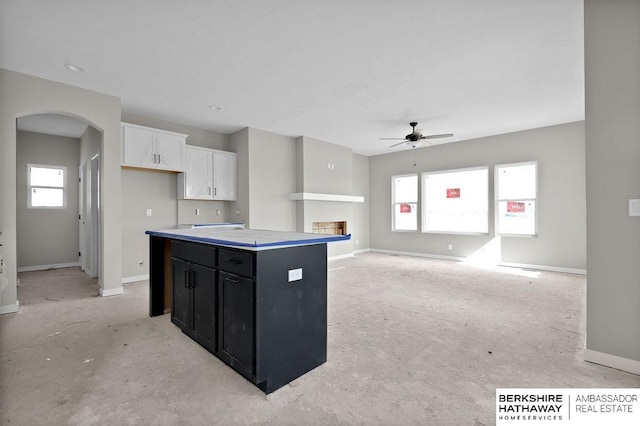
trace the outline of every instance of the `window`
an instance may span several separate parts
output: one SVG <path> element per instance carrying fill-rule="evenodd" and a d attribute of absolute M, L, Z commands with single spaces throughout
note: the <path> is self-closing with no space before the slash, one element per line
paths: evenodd
<path fill-rule="evenodd" d="M 418 191 L 418 177 L 416 173 L 411 175 L 392 176 L 392 189 L 393 219 L 392 228 L 393 231 L 417 231 L 417 213 Z"/>
<path fill-rule="evenodd" d="M 66 208 L 66 195 L 65 191 L 66 179 L 66 167 L 42 165 L 28 164 L 28 208 Z"/>
<path fill-rule="evenodd" d="M 532 236 L 537 234 L 536 223 L 537 173 L 537 162 L 500 165 L 495 166 L 496 219 L 496 234 L 505 235 L 527 235 Z"/>
<path fill-rule="evenodd" d="M 488 233 L 488 167 L 466 169 L 424 173 L 422 175 L 423 192 L 422 205 L 422 232 L 461 233 Z"/>

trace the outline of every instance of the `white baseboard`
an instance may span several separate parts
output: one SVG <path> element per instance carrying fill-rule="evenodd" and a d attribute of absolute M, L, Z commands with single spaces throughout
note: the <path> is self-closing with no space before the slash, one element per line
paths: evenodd
<path fill-rule="evenodd" d="M 106 289 L 100 288 L 100 294 L 102 297 L 106 297 L 123 294 L 124 290 L 122 286 L 114 288 L 108 289 Z"/>
<path fill-rule="evenodd" d="M 149 280 L 150 276 L 151 275 L 147 274 L 145 275 L 131 276 L 127 277 L 123 277 L 121 280 L 121 284 L 126 284 L 134 282 Z"/>
<path fill-rule="evenodd" d="M 349 258 L 354 257 L 354 253 L 349 253 L 347 254 L 339 255 L 328 257 L 328 261 L 332 261 L 340 259 Z"/>
<path fill-rule="evenodd" d="M 357 254 L 366 253 L 371 251 L 371 249 L 367 248 L 368 249 L 355 250 L 353 251 L 354 255 Z"/>
<path fill-rule="evenodd" d="M 543 265 L 519 263 L 507 262 L 500 262 L 497 266 L 513 267 L 554 272 L 569 273 L 573 274 L 586 275 L 587 270 L 583 269 L 569 268 Z M 440 255 L 425 253 L 410 252 L 371 248 L 369 251 L 389 254 L 402 255 L 417 257 L 431 258 L 443 260 L 460 261 L 467 261 L 468 258 L 454 256 Z"/>
<path fill-rule="evenodd" d="M 377 249 L 373 248 L 369 250 L 372 252 L 376 252 L 395 255 L 402 255 L 416 257 L 432 258 L 437 259 L 443 260 L 462 261 L 466 260 L 466 258 L 451 256 L 431 254 L 426 253 L 410 252 L 381 249 Z"/>
<path fill-rule="evenodd" d="M 584 349 L 584 357 L 585 361 L 625 371 L 633 374 L 640 375 L 640 361 L 625 358 L 610 354 L 587 349 Z"/>
<path fill-rule="evenodd" d="M 582 275 L 586 275 L 587 273 L 586 269 L 581 269 L 562 267 L 551 266 L 531 264 L 527 264 L 507 262 L 502 262 L 498 265 L 502 266 L 522 268 L 527 269 L 544 270 L 545 271 L 565 273 Z"/>
<path fill-rule="evenodd" d="M 57 264 L 39 265 L 22 267 L 18 267 L 16 272 L 22 272 L 39 271 L 44 270 L 64 268 L 73 267 L 80 267 L 80 262 L 72 262 L 68 263 L 61 263 Z"/>
<path fill-rule="evenodd" d="M 0 306 L 0 315 L 14 313 L 18 312 L 19 308 L 19 304 L 18 300 L 15 304 L 9 305 L 4 305 Z"/>

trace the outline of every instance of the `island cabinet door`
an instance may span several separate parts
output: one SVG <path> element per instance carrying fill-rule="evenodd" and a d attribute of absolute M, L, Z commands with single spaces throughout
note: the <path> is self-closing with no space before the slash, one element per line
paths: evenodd
<path fill-rule="evenodd" d="M 195 264 L 191 264 L 191 269 L 190 286 L 193 292 L 193 325 L 194 339 L 204 346 L 210 351 L 215 353 L 217 349 L 215 346 L 216 320 L 216 270 Z"/>
<path fill-rule="evenodd" d="M 173 288 L 172 295 L 172 300 L 171 321 L 183 330 L 188 332 L 192 327 L 191 291 L 188 284 L 189 274 L 189 262 L 174 258 L 171 259 L 172 273 L 172 282 Z"/>
<path fill-rule="evenodd" d="M 220 344 L 220 357 L 235 369 L 249 379 L 253 379 L 254 355 L 254 285 L 253 280 L 224 272 L 219 272 Z"/>

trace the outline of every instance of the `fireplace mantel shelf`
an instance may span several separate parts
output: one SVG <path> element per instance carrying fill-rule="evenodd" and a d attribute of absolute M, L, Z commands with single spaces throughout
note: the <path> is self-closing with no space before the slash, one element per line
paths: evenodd
<path fill-rule="evenodd" d="M 364 202 L 364 196 L 355 196 L 332 194 L 302 192 L 300 193 L 289 193 L 289 199 L 293 201 L 326 201 L 349 202 L 357 202 L 359 203 Z"/>

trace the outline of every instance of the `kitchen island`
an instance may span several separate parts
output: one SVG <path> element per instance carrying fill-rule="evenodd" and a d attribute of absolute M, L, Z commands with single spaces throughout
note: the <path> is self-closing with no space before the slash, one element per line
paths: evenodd
<path fill-rule="evenodd" d="M 204 226 L 191 229 L 178 229 L 146 232 L 150 237 L 150 317 L 171 312 L 171 321 L 185 333 L 266 393 L 270 393 L 325 362 L 327 341 L 327 242 L 349 240 L 350 235 L 329 235 L 257 230 L 252 230 L 239 226 Z"/>

